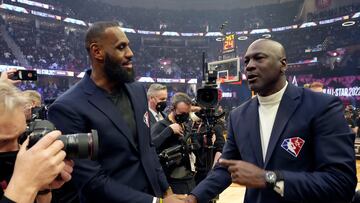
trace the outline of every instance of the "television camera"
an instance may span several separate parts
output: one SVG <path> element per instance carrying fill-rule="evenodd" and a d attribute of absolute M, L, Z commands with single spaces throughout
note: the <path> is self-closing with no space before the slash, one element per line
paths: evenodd
<path fill-rule="evenodd" d="M 181 144 L 168 148 L 164 150 L 159 154 L 160 162 L 164 165 L 168 167 L 180 162 L 185 158 L 191 153 L 202 148 L 207 148 L 209 158 L 206 160 L 213 160 L 213 151 L 214 147 L 213 144 L 212 139 L 214 132 L 214 128 L 220 119 L 224 117 L 225 112 L 218 113 L 217 110 L 218 105 L 221 99 L 222 94 L 221 90 L 216 87 L 217 76 L 217 72 L 213 71 L 207 70 L 207 64 L 205 60 L 205 53 L 203 53 L 203 86 L 197 89 L 197 95 L 195 105 L 201 106 L 201 110 L 195 113 L 196 116 L 200 118 L 203 125 L 203 130 L 199 131 L 195 129 L 188 129 L 184 131 L 185 133 L 183 138 L 181 138 Z M 210 170 L 213 163 L 212 162 L 207 164 L 206 168 Z"/>

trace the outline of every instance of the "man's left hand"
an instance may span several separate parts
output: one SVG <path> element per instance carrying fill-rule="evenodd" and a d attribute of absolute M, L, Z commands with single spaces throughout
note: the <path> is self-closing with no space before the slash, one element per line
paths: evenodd
<path fill-rule="evenodd" d="M 232 160 L 220 159 L 219 162 L 220 165 L 228 168 L 228 170 L 231 174 L 232 182 L 235 183 L 251 188 L 264 188 L 266 187 L 265 174 L 265 170 L 262 169 L 250 163 L 244 161 L 236 160 Z"/>

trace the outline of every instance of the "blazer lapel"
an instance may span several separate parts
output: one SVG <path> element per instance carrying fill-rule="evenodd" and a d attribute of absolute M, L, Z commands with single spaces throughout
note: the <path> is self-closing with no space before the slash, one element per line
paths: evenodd
<path fill-rule="evenodd" d="M 143 146 L 147 143 L 150 143 L 150 136 L 144 136 L 146 135 L 150 135 L 149 128 L 145 125 L 144 120 L 144 113 L 148 112 L 148 115 L 152 113 L 148 111 L 148 107 L 146 101 L 147 101 L 145 98 L 145 102 L 140 102 L 144 100 L 143 98 L 136 98 L 140 96 L 138 95 L 142 95 L 146 97 L 145 89 L 143 89 L 144 93 L 145 94 L 142 94 L 138 92 L 140 88 L 134 88 L 130 82 L 129 84 L 125 84 L 129 94 L 129 98 L 131 101 L 133 108 L 135 119 L 138 138 L 139 146 Z M 145 112 L 140 111 L 143 109 L 146 109 Z M 140 147 L 140 150 L 144 148 Z"/>
<path fill-rule="evenodd" d="M 133 137 L 131 133 L 129 128 L 126 123 L 123 119 L 120 112 L 119 111 L 109 98 L 106 97 L 105 92 L 100 89 L 95 84 L 91 79 L 89 76 L 91 74 L 87 72 L 87 74 L 85 74 L 84 81 L 85 92 L 91 95 L 90 96 L 88 100 L 88 101 L 107 116 L 121 133 L 125 136 L 134 148 L 136 150 L 138 149 L 137 148 Z"/>
<path fill-rule="evenodd" d="M 251 120 L 249 124 L 248 133 L 251 142 L 252 148 L 254 151 L 258 165 L 258 166 L 262 168 L 264 164 L 262 153 L 261 141 L 260 134 L 259 122 L 258 105 L 258 101 L 257 99 L 253 99 L 250 104 L 248 113 L 250 116 L 251 117 L 255 117 L 255 120 Z"/>
<path fill-rule="evenodd" d="M 288 86 L 284 94 L 279 106 L 278 110 L 273 127 L 268 147 L 264 166 L 266 168 L 269 161 L 281 135 L 285 128 L 289 120 L 297 108 L 300 103 L 300 93 L 301 95 L 300 89 L 299 89 L 295 87 L 290 84 L 288 84 Z"/>

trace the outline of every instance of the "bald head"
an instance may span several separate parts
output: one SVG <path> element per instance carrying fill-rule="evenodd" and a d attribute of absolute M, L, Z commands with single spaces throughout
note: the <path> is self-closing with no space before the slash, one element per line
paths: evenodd
<path fill-rule="evenodd" d="M 250 89 L 256 92 L 262 96 L 267 96 L 272 94 L 278 91 L 283 88 L 286 82 L 285 72 L 287 67 L 285 50 L 283 46 L 278 42 L 272 40 L 266 39 L 260 39 L 253 42 L 248 48 L 246 53 L 244 57 L 245 69 L 248 78 L 248 82 Z"/>
<path fill-rule="evenodd" d="M 248 48 L 248 52 L 250 48 L 251 49 L 256 48 L 260 48 L 260 47 L 265 50 L 272 53 L 276 56 L 280 58 L 286 58 L 286 55 L 285 50 L 282 44 L 276 41 L 268 39 L 259 39 L 250 44 L 250 45 Z"/>

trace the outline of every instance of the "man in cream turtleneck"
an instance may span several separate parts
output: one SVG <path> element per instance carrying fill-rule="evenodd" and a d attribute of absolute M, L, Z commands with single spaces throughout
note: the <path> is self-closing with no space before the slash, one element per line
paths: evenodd
<path fill-rule="evenodd" d="M 254 91 L 257 95 L 231 112 L 228 119 L 228 138 L 219 162 L 207 178 L 198 185 L 185 200 L 185 202 L 192 203 L 198 202 L 205 203 L 228 187 L 231 183 L 235 183 L 246 186 L 247 189 L 244 202 L 255 203 L 292 203 L 296 202 L 337 203 L 350 202 L 357 184 L 354 151 L 354 135 L 348 127 L 343 115 L 343 107 L 341 101 L 336 97 L 293 86 L 286 81 L 285 73 L 287 66 L 285 50 L 279 42 L 267 39 L 258 39 L 250 45 L 244 57 L 245 61 L 245 67 L 249 88 Z"/>

